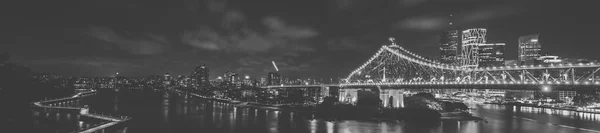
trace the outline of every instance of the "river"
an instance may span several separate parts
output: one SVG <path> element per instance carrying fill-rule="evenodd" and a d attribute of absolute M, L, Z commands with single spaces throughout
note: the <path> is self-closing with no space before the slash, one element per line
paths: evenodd
<path fill-rule="evenodd" d="M 170 93 L 138 90 L 122 90 L 116 91 L 100 91 L 98 95 L 89 98 L 85 100 L 92 110 L 109 113 L 126 115 L 133 117 L 128 129 L 127 133 L 190 133 L 194 132 L 219 133 L 581 133 L 600 132 L 600 115 L 548 109 L 537 109 L 529 107 L 515 107 L 496 105 L 469 104 L 470 108 L 475 108 L 473 115 L 485 118 L 488 122 L 444 122 L 436 127 L 421 128 L 410 126 L 400 123 L 384 122 L 382 123 L 350 120 L 333 122 L 307 119 L 295 112 L 265 110 L 249 108 L 238 108 L 230 104 Z"/>

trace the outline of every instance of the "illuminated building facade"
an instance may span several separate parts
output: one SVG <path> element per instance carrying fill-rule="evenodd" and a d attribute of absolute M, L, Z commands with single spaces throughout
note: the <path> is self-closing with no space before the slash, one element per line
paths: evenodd
<path fill-rule="evenodd" d="M 234 72 L 229 71 L 224 74 L 223 78 L 225 82 L 234 83 L 238 80 L 237 79 L 238 74 Z"/>
<path fill-rule="evenodd" d="M 563 63 L 563 60 L 558 57 L 559 56 L 546 55 L 545 56 L 541 56 L 536 59 L 534 64 L 537 65 L 544 65 L 555 64 L 559 64 Z"/>
<path fill-rule="evenodd" d="M 264 86 L 269 84 L 268 83 L 267 81 L 268 81 L 267 78 L 268 77 L 261 77 L 259 83 L 260 86 Z"/>
<path fill-rule="evenodd" d="M 478 45 L 478 56 L 479 60 L 478 65 L 480 67 L 495 67 L 504 66 L 504 57 L 505 43 L 492 43 L 490 44 L 482 44 Z"/>
<path fill-rule="evenodd" d="M 450 64 L 454 64 L 458 63 L 458 50 L 460 39 L 458 30 L 451 30 L 449 31 L 443 32 L 440 37 L 440 61 L 441 63 Z"/>
<path fill-rule="evenodd" d="M 505 64 L 504 62 L 505 66 L 514 66 L 518 65 L 518 61 L 516 60 L 505 60 Z"/>
<path fill-rule="evenodd" d="M 199 86 L 205 87 L 210 86 L 209 73 L 209 68 L 205 65 L 204 64 L 197 67 L 196 68 L 192 73 L 191 76 L 192 80 L 196 82 L 194 83 Z"/>
<path fill-rule="evenodd" d="M 541 48 L 541 44 L 539 42 L 539 34 L 536 34 L 532 35 L 522 36 L 518 38 L 519 47 L 518 51 L 519 55 L 519 65 L 534 65 L 535 60 L 541 56 L 541 52 L 542 52 Z"/>
<path fill-rule="evenodd" d="M 249 76 L 245 76 L 245 78 L 243 80 L 242 84 L 245 86 L 253 86 L 253 84 L 252 80 Z"/>
<path fill-rule="evenodd" d="M 479 51 L 478 46 L 482 44 L 486 44 L 486 38 L 487 30 L 483 28 L 473 28 L 471 29 L 463 30 L 462 33 L 462 43 L 461 50 L 462 60 L 460 64 L 460 66 L 473 68 L 478 66 L 479 59 L 478 58 L 479 54 L 478 53 Z"/>
<path fill-rule="evenodd" d="M 268 75 L 268 83 L 266 84 L 271 85 L 277 85 L 281 84 L 281 78 L 279 74 L 275 72 L 269 72 Z"/>
<path fill-rule="evenodd" d="M 163 76 L 163 85 L 166 87 L 171 85 L 171 82 L 173 79 L 170 75 L 169 73 L 165 73 Z"/>

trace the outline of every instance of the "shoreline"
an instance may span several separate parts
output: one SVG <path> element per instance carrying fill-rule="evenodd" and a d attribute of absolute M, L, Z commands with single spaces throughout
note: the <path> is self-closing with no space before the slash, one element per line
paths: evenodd
<path fill-rule="evenodd" d="M 498 105 L 511 106 L 521 106 L 530 107 L 546 109 L 552 109 L 568 111 L 580 112 L 585 113 L 600 114 L 600 112 L 589 111 L 574 109 L 567 108 L 553 107 L 538 106 L 534 105 L 524 104 L 508 104 L 492 103 L 483 103 L 486 104 Z"/>
<path fill-rule="evenodd" d="M 294 112 L 305 113 L 310 111 L 291 108 L 286 107 L 282 107 L 265 104 L 258 103 L 254 102 L 250 102 L 240 101 L 225 99 L 209 97 L 202 96 L 194 93 L 189 92 L 185 92 L 178 90 L 173 90 L 177 93 L 190 95 L 199 98 L 216 101 L 230 103 L 230 104 L 234 104 L 234 106 L 241 108 L 251 108 L 262 109 L 278 111 L 287 111 Z M 239 106 L 236 105 L 240 103 L 247 103 L 247 105 Z M 314 110 L 313 110 L 309 112 L 313 114 Z"/>
<path fill-rule="evenodd" d="M 253 102 L 248 102 L 233 100 L 217 98 L 209 97 L 202 96 L 194 93 L 189 92 L 185 92 L 178 90 L 172 90 L 175 92 L 181 94 L 189 95 L 204 99 L 209 100 L 234 104 L 234 106 L 241 108 L 250 108 L 261 109 L 279 111 L 286 111 L 302 113 L 309 113 L 314 114 L 316 110 L 314 109 L 309 110 L 311 111 L 306 110 L 298 109 L 291 107 L 283 107 L 264 104 Z M 481 117 L 471 116 L 466 116 L 459 115 L 455 116 L 446 116 L 440 117 L 440 120 L 445 121 L 486 121 L 485 119 Z M 394 120 L 382 118 L 373 118 L 369 119 L 364 119 L 367 121 L 380 121 L 378 122 L 387 121 L 396 121 L 398 120 Z M 246 105 L 238 106 L 239 103 L 247 103 Z"/>

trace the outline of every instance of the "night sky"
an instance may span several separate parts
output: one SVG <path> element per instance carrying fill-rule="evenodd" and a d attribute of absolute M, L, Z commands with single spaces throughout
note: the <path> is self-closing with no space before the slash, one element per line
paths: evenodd
<path fill-rule="evenodd" d="M 0 38 L 0 52 L 10 52 L 13 62 L 27 66 L 36 71 L 68 76 L 113 76 L 117 71 L 123 76 L 161 75 L 166 72 L 176 75 L 189 75 L 194 67 L 204 63 L 210 67 L 212 79 L 229 70 L 253 77 L 265 76 L 268 71 L 274 71 L 271 61 L 276 61 L 282 76 L 297 78 L 311 77 L 316 78 L 344 77 L 374 54 L 381 45 L 387 44 L 389 36 L 395 37 L 398 44 L 422 55 L 434 58 L 439 56 L 438 45 L 439 33 L 448 29 L 449 13 L 454 14 L 453 21 L 456 28 L 468 28 L 479 27 L 488 29 L 488 43 L 507 43 L 506 59 L 517 59 L 517 36 L 539 33 L 544 52 L 568 58 L 582 58 L 600 60 L 598 40 L 600 36 L 600 21 L 595 0 L 503 0 L 499 1 L 485 0 L 16 0 L 3 2 Z"/>

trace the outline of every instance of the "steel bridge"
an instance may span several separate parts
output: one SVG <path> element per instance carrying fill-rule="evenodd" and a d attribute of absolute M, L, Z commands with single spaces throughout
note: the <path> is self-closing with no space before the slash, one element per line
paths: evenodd
<path fill-rule="evenodd" d="M 367 61 L 349 74 L 342 83 L 338 84 L 314 85 L 281 85 L 267 86 L 267 88 L 282 88 L 315 87 L 333 86 L 346 87 L 384 86 L 411 87 L 422 87 L 435 86 L 439 87 L 448 86 L 479 87 L 493 87 L 546 86 L 581 87 L 592 86 L 596 87 L 600 86 L 600 76 L 596 74 L 600 69 L 600 63 L 580 63 L 574 64 L 570 63 L 560 64 L 536 65 L 510 66 L 505 66 L 478 68 L 471 68 L 445 64 L 435 61 L 427 59 L 411 52 L 397 45 L 384 45 Z"/>
<path fill-rule="evenodd" d="M 484 85 L 551 85 L 600 86 L 600 77 L 596 74 L 600 69 L 600 63 L 580 63 L 574 64 L 570 63 L 541 65 L 505 66 L 478 68 L 472 68 L 440 63 L 436 61 L 430 60 L 409 51 L 397 45 L 383 45 L 376 54 L 372 56 L 369 60 L 350 73 L 339 86 L 390 85 L 414 86 L 427 85 L 471 85 L 475 86 Z"/>
<path fill-rule="evenodd" d="M 543 91 L 556 90 L 574 90 L 582 88 L 600 88 L 600 75 L 595 74 L 600 70 L 600 63 L 568 63 L 539 65 L 503 66 L 479 68 L 467 67 L 441 63 L 421 56 L 393 43 L 390 45 L 384 45 L 368 60 L 353 71 L 339 84 L 301 85 L 276 85 L 263 87 L 271 89 L 312 88 L 319 88 L 323 94 L 327 95 L 330 88 L 339 88 L 339 92 L 338 96 L 340 101 L 356 101 L 359 90 L 374 89 L 379 90 L 381 98 L 385 105 L 390 105 L 394 107 L 403 107 L 403 89 L 487 89 Z"/>

